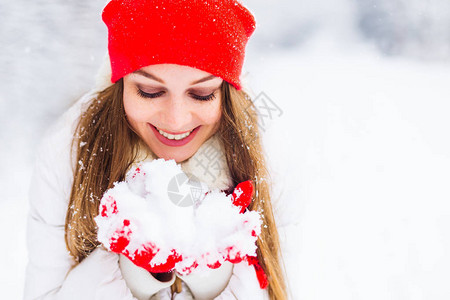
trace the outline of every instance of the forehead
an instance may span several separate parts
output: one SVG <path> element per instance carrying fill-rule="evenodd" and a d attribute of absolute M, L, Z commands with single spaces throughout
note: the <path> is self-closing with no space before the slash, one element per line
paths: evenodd
<path fill-rule="evenodd" d="M 210 82 L 216 84 L 221 83 L 223 79 L 205 71 L 192 67 L 184 65 L 172 64 L 156 64 L 147 66 L 133 72 L 134 74 L 138 74 L 157 81 L 164 83 L 173 82 L 194 84 L 202 82 Z"/>
<path fill-rule="evenodd" d="M 163 76 L 167 74 L 178 74 L 186 76 L 196 77 L 200 77 L 211 76 L 212 74 L 202 70 L 192 67 L 184 65 L 172 64 L 154 64 L 156 65 L 151 65 L 141 68 L 140 70 L 152 73 L 152 74 L 159 75 Z M 217 76 L 212 75 L 215 77 Z"/>

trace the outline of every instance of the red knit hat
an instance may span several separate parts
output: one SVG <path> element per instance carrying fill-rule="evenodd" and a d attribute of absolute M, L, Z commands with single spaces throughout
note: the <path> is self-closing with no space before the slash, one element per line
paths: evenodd
<path fill-rule="evenodd" d="M 241 90 L 240 76 L 243 65 L 246 45 L 256 26 L 254 16 L 237 0 L 112 0 L 105 7 L 102 14 L 102 18 L 108 28 L 108 48 L 112 72 L 111 82 L 115 82 L 124 76 L 143 67 L 154 64 L 169 63 L 190 66 L 207 72 L 219 77 L 233 85 L 236 89 Z"/>

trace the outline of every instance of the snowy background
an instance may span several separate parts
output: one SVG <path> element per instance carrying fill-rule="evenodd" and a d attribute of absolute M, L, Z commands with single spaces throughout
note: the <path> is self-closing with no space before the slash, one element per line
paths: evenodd
<path fill-rule="evenodd" d="M 446 0 L 289 0 L 243 0 L 255 15 L 258 26 L 248 46 L 243 74 L 255 99 L 262 91 L 281 111 L 266 119 L 264 139 L 279 194 L 282 190 L 284 203 L 280 213 L 297 223 L 295 233 L 288 242 L 294 250 L 287 262 L 295 299 L 450 299 L 450 261 L 450 134 L 450 1 Z M 106 1 L 0 0 L 0 67 L 0 118 L 2 126 L 0 133 L 0 180 L 3 196 L 0 200 L 2 237 L 0 251 L 0 297 L 6 299 L 21 299 L 26 261 L 25 232 L 28 187 L 36 145 L 46 128 L 77 98 L 92 87 L 95 73 L 106 50 L 106 29 L 101 21 L 100 12 Z"/>

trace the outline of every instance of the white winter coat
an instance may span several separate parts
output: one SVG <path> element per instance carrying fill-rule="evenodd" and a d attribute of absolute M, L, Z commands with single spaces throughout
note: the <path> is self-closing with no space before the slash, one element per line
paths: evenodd
<path fill-rule="evenodd" d="M 29 259 L 26 271 L 26 279 L 24 295 L 24 299 L 95 299 L 122 300 L 135 299 L 122 275 L 119 265 L 119 255 L 102 250 L 98 248 L 79 264 L 72 269 L 75 264 L 66 247 L 64 236 L 65 217 L 70 195 L 73 177 L 70 149 L 74 130 L 81 111 L 85 109 L 85 105 L 93 96 L 94 90 L 85 95 L 78 101 L 48 130 L 37 151 L 36 160 L 30 191 L 30 208 L 27 227 L 27 244 Z M 234 265 L 233 274 L 225 288 L 215 300 L 236 299 L 240 300 L 253 299 L 268 299 L 267 290 L 261 290 L 252 266 Z M 276 215 L 284 255 L 291 255 L 286 261 L 294 262 L 292 250 L 286 248 L 287 234 L 295 234 L 295 220 L 284 219 Z M 151 288 L 154 299 L 169 299 L 167 284 L 161 283 L 155 279 Z M 178 299 L 190 299 L 179 295 Z"/>

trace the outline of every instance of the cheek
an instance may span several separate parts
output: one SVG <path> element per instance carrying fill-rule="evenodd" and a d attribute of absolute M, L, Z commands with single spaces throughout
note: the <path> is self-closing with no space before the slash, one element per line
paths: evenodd
<path fill-rule="evenodd" d="M 222 114 L 220 101 L 218 101 L 214 103 L 211 103 L 211 105 L 206 105 L 202 108 L 200 113 L 199 114 L 200 117 L 203 123 L 213 125 L 219 122 Z"/>
<path fill-rule="evenodd" d="M 152 111 L 145 107 L 144 101 L 140 99 L 138 95 L 126 88 L 124 90 L 123 100 L 125 113 L 130 123 L 133 124 L 140 122 L 146 122 L 149 117 L 148 112 Z"/>

